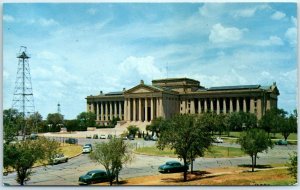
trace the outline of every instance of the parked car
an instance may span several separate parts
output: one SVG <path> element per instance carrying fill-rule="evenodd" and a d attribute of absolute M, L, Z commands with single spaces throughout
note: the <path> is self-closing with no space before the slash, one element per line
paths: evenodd
<path fill-rule="evenodd" d="M 98 135 L 96 134 L 94 134 L 93 137 L 93 139 L 98 139 Z"/>
<path fill-rule="evenodd" d="M 93 170 L 86 173 L 86 174 L 79 177 L 79 183 L 90 184 L 98 182 L 102 182 L 109 181 L 108 175 L 107 175 L 106 171 L 102 170 Z"/>
<path fill-rule="evenodd" d="M 32 140 L 36 140 L 38 137 L 38 135 L 34 133 L 30 134 L 30 139 Z"/>
<path fill-rule="evenodd" d="M 78 140 L 74 138 L 69 138 L 65 140 L 65 143 L 74 144 L 78 144 Z"/>
<path fill-rule="evenodd" d="M 108 134 L 107 139 L 112 139 L 113 136 L 110 134 Z"/>
<path fill-rule="evenodd" d="M 167 162 L 163 165 L 159 166 L 158 170 L 159 170 L 160 173 L 164 173 L 179 172 L 183 172 L 187 170 L 188 170 L 188 166 L 185 166 L 180 163 L 181 162 L 175 161 L 169 161 Z"/>
<path fill-rule="evenodd" d="M 151 140 L 156 141 L 158 140 L 158 137 L 155 135 L 154 134 L 151 138 Z"/>
<path fill-rule="evenodd" d="M 151 136 L 147 135 L 144 137 L 145 142 L 146 141 L 147 141 L 151 140 Z"/>
<path fill-rule="evenodd" d="M 135 139 L 133 135 L 128 135 L 127 139 L 132 140 L 134 140 Z"/>
<path fill-rule="evenodd" d="M 92 151 L 92 147 L 91 146 L 86 144 L 86 145 L 83 146 L 82 153 L 90 153 Z"/>
<path fill-rule="evenodd" d="M 223 139 L 219 138 L 221 137 L 216 137 L 214 140 L 215 143 L 223 143 Z"/>
<path fill-rule="evenodd" d="M 279 140 L 274 143 L 277 145 L 288 145 L 288 142 L 284 140 Z"/>
<path fill-rule="evenodd" d="M 50 163 L 52 164 L 56 164 L 61 163 L 68 162 L 68 157 L 64 156 L 64 154 L 60 153 L 62 154 L 57 154 L 52 157 Z"/>
<path fill-rule="evenodd" d="M 100 139 L 106 139 L 106 135 L 102 134 L 101 136 L 100 134 Z"/>
<path fill-rule="evenodd" d="M 90 135 L 86 136 L 86 139 L 91 139 L 92 137 L 93 136 Z"/>

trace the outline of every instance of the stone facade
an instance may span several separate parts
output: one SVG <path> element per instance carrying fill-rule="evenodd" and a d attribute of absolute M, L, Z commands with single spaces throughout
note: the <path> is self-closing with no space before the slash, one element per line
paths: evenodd
<path fill-rule="evenodd" d="M 175 114 L 200 114 L 209 111 L 219 114 L 223 114 L 240 111 L 253 113 L 257 115 L 259 120 L 267 110 L 273 107 L 277 107 L 277 98 L 279 91 L 275 82 L 271 86 L 251 85 L 229 86 L 225 86 L 206 88 L 200 85 L 199 81 L 187 78 L 171 78 L 167 79 L 153 80 L 151 85 L 147 85 L 142 81 L 136 86 L 130 89 L 117 92 L 113 92 L 105 94 L 101 91 L 99 95 L 92 95 L 87 97 L 87 111 L 95 113 L 97 123 L 105 124 L 113 118 L 119 117 L 121 121 L 130 122 L 134 121 L 145 122 L 149 122 L 158 117 L 169 118 Z"/>

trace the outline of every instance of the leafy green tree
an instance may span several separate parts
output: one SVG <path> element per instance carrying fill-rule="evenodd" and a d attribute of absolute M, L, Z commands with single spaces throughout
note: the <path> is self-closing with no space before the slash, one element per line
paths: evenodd
<path fill-rule="evenodd" d="M 176 115 L 170 119 L 164 120 L 163 124 L 160 130 L 160 137 L 158 141 L 157 147 L 162 150 L 167 147 L 173 150 L 178 157 L 184 161 L 184 165 L 188 165 L 188 161 L 192 161 L 198 156 L 203 156 L 205 150 L 209 148 L 213 141 L 212 137 L 209 131 L 205 125 L 201 122 L 201 118 L 198 119 L 194 116 L 185 114 L 183 115 Z M 184 171 L 184 181 L 188 180 L 187 179 L 187 171 Z"/>
<path fill-rule="evenodd" d="M 136 134 L 139 130 L 139 128 L 138 127 L 134 125 L 131 125 L 127 127 L 127 128 L 129 135 L 133 135 L 134 138 Z"/>
<path fill-rule="evenodd" d="M 293 114 L 292 114 L 288 117 L 282 118 L 284 117 L 279 117 L 277 121 L 278 121 L 279 125 L 278 126 L 278 132 L 280 132 L 286 141 L 290 133 L 297 132 L 297 116 L 295 111 Z"/>
<path fill-rule="evenodd" d="M 64 123 L 64 120 L 63 115 L 62 115 L 58 113 L 52 113 L 54 114 L 49 113 L 47 117 L 47 124 L 49 127 L 49 131 L 54 132 L 59 132 L 62 124 Z"/>
<path fill-rule="evenodd" d="M 35 114 L 30 115 L 28 119 L 27 120 L 27 130 L 26 130 L 29 134 L 33 132 L 38 133 L 38 130 L 43 123 L 42 124 L 43 120 L 41 114 L 37 112 L 33 113 Z"/>
<path fill-rule="evenodd" d="M 6 143 L 8 143 L 14 140 L 16 139 L 14 138 L 18 135 L 18 131 L 22 130 L 22 126 L 24 125 L 24 122 L 22 114 L 17 111 L 19 110 L 13 109 L 9 109 L 7 110 L 3 110 L 3 130 L 4 134 L 3 137 Z"/>
<path fill-rule="evenodd" d="M 239 138 L 237 141 L 241 146 L 242 151 L 249 155 L 251 157 L 252 161 L 252 173 L 254 170 L 255 165 L 256 167 L 256 161 L 258 153 L 265 151 L 267 152 L 268 148 L 272 148 L 273 146 L 273 144 L 267 133 L 264 130 L 256 128 L 251 128 L 241 133 Z"/>
<path fill-rule="evenodd" d="M 289 174 L 293 176 L 296 181 L 297 181 L 297 152 L 293 152 L 293 154 L 290 154 L 289 160 L 287 164 L 288 168 Z"/>
<path fill-rule="evenodd" d="M 12 167 L 17 172 L 17 176 L 16 180 L 19 184 L 23 186 L 25 182 L 30 180 L 30 176 L 32 173 L 32 168 L 34 164 L 39 161 L 42 162 L 49 160 L 51 155 L 55 152 L 57 152 L 57 147 L 59 146 L 54 146 L 55 143 L 43 137 L 41 137 L 36 140 L 28 140 L 20 141 L 16 143 L 12 144 L 6 144 L 4 147 L 4 167 L 9 168 L 7 167 Z"/>
<path fill-rule="evenodd" d="M 133 158 L 130 148 L 128 143 L 127 143 L 121 139 L 117 138 L 112 138 L 108 142 L 100 143 L 96 143 L 94 151 L 90 154 L 90 158 L 95 161 L 103 165 L 106 170 L 107 174 L 109 178 L 110 186 L 112 186 L 113 181 L 116 176 L 116 178 L 118 183 L 118 178 L 119 174 L 123 167 L 123 165 L 131 161 Z"/>
<path fill-rule="evenodd" d="M 86 131 L 88 127 L 92 127 L 96 126 L 96 114 L 91 112 L 84 112 L 80 113 L 77 117 L 78 123 L 79 121 L 79 125 L 81 129 L 81 130 L 85 130 Z"/>
<path fill-rule="evenodd" d="M 255 114 L 246 112 L 232 112 L 226 117 L 225 121 L 225 125 L 227 128 L 227 130 L 234 131 L 241 131 L 245 130 L 249 128 L 256 127 L 257 125 L 257 118 Z"/>
<path fill-rule="evenodd" d="M 116 126 L 118 121 L 120 121 L 120 118 L 118 116 L 116 117 L 113 116 L 112 120 L 110 121 L 110 125 L 114 127 Z"/>
<path fill-rule="evenodd" d="M 155 132 L 159 137 L 158 133 L 159 135 L 160 128 L 162 124 L 163 120 L 163 118 L 161 117 L 157 117 L 159 118 L 156 118 L 152 120 L 150 125 L 147 125 L 146 128 L 147 131 L 151 131 L 152 132 L 152 136 L 153 136 Z"/>
<path fill-rule="evenodd" d="M 287 113 L 287 112 L 282 109 L 274 108 L 271 109 L 266 111 L 265 116 L 264 114 L 259 122 L 259 126 L 263 129 L 268 133 L 268 136 L 271 132 L 276 133 L 280 128 L 280 127 L 283 123 L 283 118 L 285 118 Z"/>
<path fill-rule="evenodd" d="M 75 119 L 73 120 L 66 120 L 65 122 L 65 126 L 68 132 L 69 131 L 75 131 L 79 130 L 78 131 L 80 130 L 79 125 L 79 121 Z"/>

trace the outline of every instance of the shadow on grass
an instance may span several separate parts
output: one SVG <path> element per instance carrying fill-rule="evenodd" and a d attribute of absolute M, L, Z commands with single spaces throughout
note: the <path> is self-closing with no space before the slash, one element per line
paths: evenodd
<path fill-rule="evenodd" d="M 199 171 L 195 170 L 197 171 L 193 171 L 193 173 L 188 172 L 187 177 L 187 182 L 191 181 L 195 181 L 195 180 L 211 178 L 219 176 L 220 175 L 213 176 L 215 175 L 205 176 L 207 174 L 211 174 L 210 172 L 204 171 Z M 162 182 L 171 183 L 169 182 L 174 183 L 180 183 L 184 182 L 184 177 L 183 175 L 185 174 L 181 173 L 183 174 L 179 177 L 170 177 L 162 178 L 161 180 Z"/>
<path fill-rule="evenodd" d="M 271 165 L 256 165 L 255 167 L 256 169 L 260 169 L 273 168 Z M 252 168 L 252 165 L 250 164 L 241 164 L 243 165 L 238 165 L 238 167 L 245 167 Z"/>

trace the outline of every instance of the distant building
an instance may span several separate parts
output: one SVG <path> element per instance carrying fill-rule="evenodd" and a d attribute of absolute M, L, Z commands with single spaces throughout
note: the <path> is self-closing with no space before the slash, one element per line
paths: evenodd
<path fill-rule="evenodd" d="M 136 86 L 130 89 L 117 92 L 112 92 L 104 94 L 101 90 L 100 95 L 95 95 L 87 96 L 87 110 L 96 114 L 96 119 L 97 123 L 105 124 L 114 117 L 119 117 L 122 121 L 129 122 L 149 122 L 158 117 L 169 118 L 175 114 L 199 114 L 210 111 L 219 114 L 223 114 L 242 111 L 256 114 L 259 120 L 264 115 L 267 110 L 273 107 L 277 107 L 277 98 L 279 91 L 275 82 L 271 86 L 251 85 L 225 86 L 206 88 L 200 85 L 199 81 L 187 78 L 169 78 L 165 79 L 153 80 L 151 85 L 144 84 L 143 80 Z"/>

